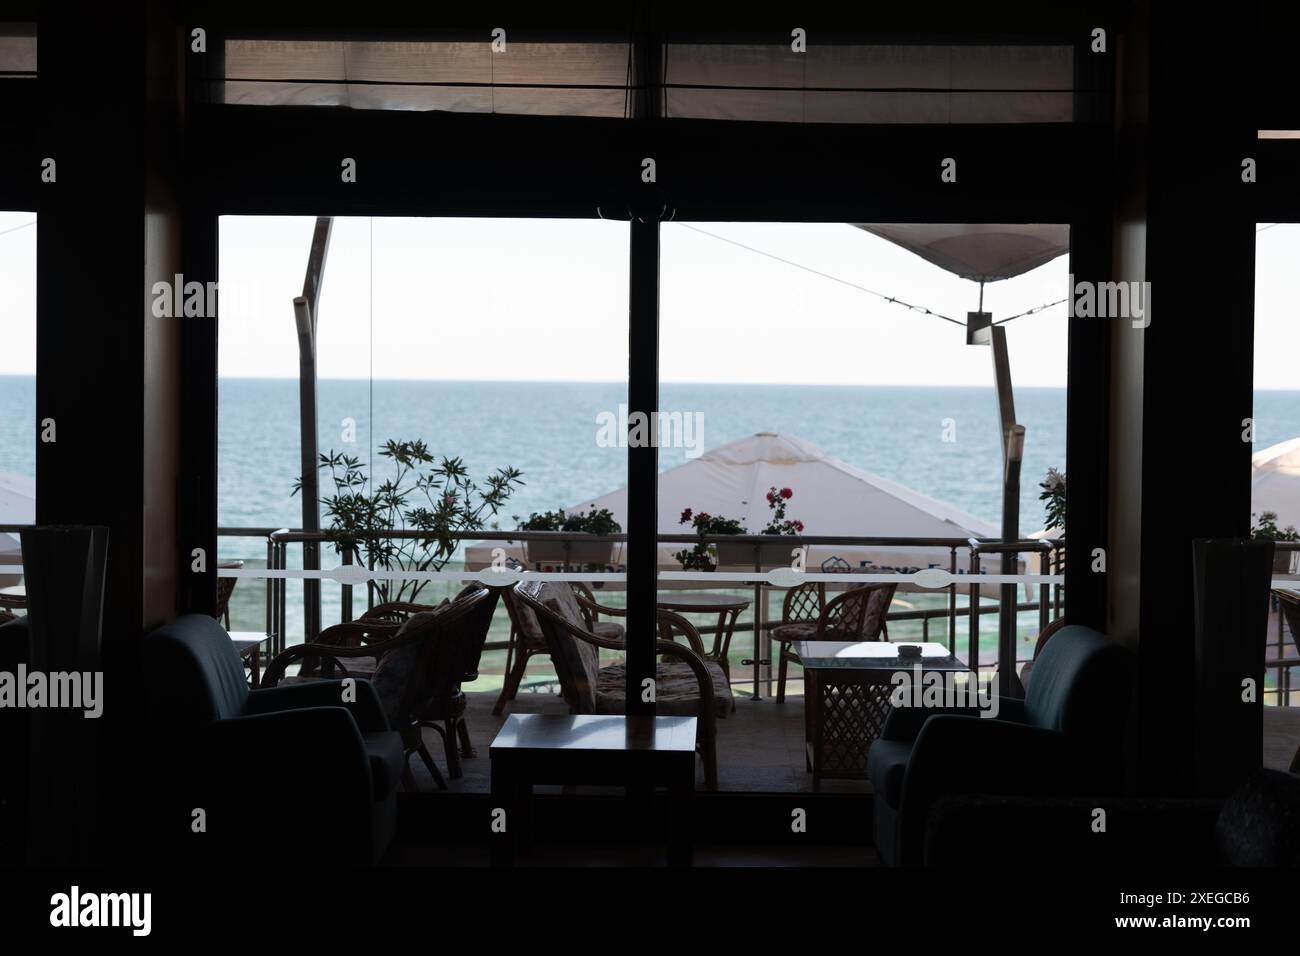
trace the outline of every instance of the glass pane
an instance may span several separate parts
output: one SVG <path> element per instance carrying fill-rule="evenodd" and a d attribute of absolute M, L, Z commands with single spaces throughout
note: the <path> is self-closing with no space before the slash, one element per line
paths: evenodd
<path fill-rule="evenodd" d="M 986 681 L 997 667 L 1002 560 L 999 550 L 1004 472 L 992 346 L 967 344 L 968 313 L 989 312 L 1007 338 L 1016 422 L 1026 428 L 1018 511 L 1022 541 L 1010 568 L 1019 609 L 1012 618 L 1018 666 L 1031 656 L 1040 627 L 1059 613 L 1057 579 L 1040 580 L 1040 555 L 1055 552 L 1037 539 L 1054 537 L 1039 497 L 1051 470 L 1065 471 L 1066 230 L 1014 236 L 1015 227 L 935 227 L 921 237 L 971 261 L 958 271 L 988 275 L 999 260 L 1010 277 L 981 287 L 872 232 L 846 224 L 671 223 L 664 226 L 661 408 L 696 424 L 702 440 L 661 449 L 659 511 L 664 585 L 702 605 L 693 618 L 702 629 L 732 633 L 727 661 L 738 710 L 718 727 L 720 784 L 724 789 L 807 790 L 814 728 L 823 726 L 808 707 L 809 679 L 798 650 L 801 641 L 818 643 L 818 653 L 874 653 L 880 641 L 919 645 L 965 670 L 977 646 L 979 672 Z M 868 741 L 865 736 L 849 763 L 818 775 L 819 786 L 861 789 Z M 1044 265 L 1015 274 L 1014 257 L 991 247 L 1040 242 L 1046 234 L 1057 244 Z M 980 626 L 972 633 L 971 592 L 978 593 Z M 738 608 L 734 627 L 722 610 L 725 602 Z"/>
<path fill-rule="evenodd" d="M 476 626 L 473 660 L 455 679 L 465 691 L 473 743 L 482 752 L 509 712 L 567 714 L 577 686 L 600 688 L 603 713 L 621 701 L 623 573 L 626 449 L 617 432 L 601 425 L 627 404 L 627 224 L 606 221 L 396 218 L 335 218 L 330 225 L 314 333 L 320 534 L 304 535 L 303 497 L 293 493 L 302 473 L 301 388 L 304 271 L 321 219 L 225 217 L 221 221 L 219 517 L 222 567 L 232 632 L 265 636 L 270 678 L 321 676 L 335 668 L 367 677 L 385 657 L 382 648 L 416 613 L 442 614 L 491 583 L 490 613 Z M 559 632 L 592 671 L 582 679 L 555 661 L 538 612 L 501 589 L 520 572 L 543 587 L 535 600 L 563 599 L 569 629 Z M 428 730 L 426 743 L 451 789 L 487 790 L 488 761 L 456 760 Z M 304 571 L 305 545 L 317 541 L 321 571 Z M 372 655 L 316 650 L 340 642 L 377 650 Z M 438 786 L 429 768 L 415 761 L 420 790 Z M 312 587 L 320 590 L 320 627 L 311 627 Z"/>
<path fill-rule="evenodd" d="M 4 318 L 0 352 L 0 529 L 35 523 L 35 468 L 37 432 L 36 391 L 36 214 L 28 212 L 0 212 L 0 288 L 5 289 Z M 22 576 L 5 572 L 5 567 L 21 567 L 21 552 L 17 532 L 0 530 L 0 619 L 25 606 Z"/>
<path fill-rule="evenodd" d="M 1300 250 L 1300 224 L 1266 223 L 1257 225 L 1254 351 L 1254 388 L 1250 438 L 1253 442 L 1251 486 L 1252 535 L 1275 540 L 1274 591 L 1270 598 L 1264 693 L 1264 705 L 1293 706 L 1300 702 L 1300 607 L 1293 602 L 1300 592 L 1299 542 L 1300 508 L 1300 393 L 1290 358 L 1300 343 L 1293 317 L 1295 297 L 1300 287 L 1293 265 Z M 1270 728 L 1279 717 L 1267 709 L 1265 714 L 1266 763 L 1277 749 L 1269 746 Z M 1288 769 L 1290 759 L 1275 761 L 1279 769 Z"/>

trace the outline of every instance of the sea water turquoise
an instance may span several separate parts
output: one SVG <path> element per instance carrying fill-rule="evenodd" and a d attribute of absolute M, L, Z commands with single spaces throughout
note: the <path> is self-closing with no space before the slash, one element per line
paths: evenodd
<path fill-rule="evenodd" d="M 377 476 L 387 475 L 387 462 L 374 452 L 385 439 L 423 439 L 435 454 L 461 457 L 476 478 L 504 465 L 522 469 L 525 483 L 499 515 L 501 528 L 513 528 L 515 515 L 578 504 L 625 484 L 625 451 L 597 445 L 598 413 L 616 413 L 627 392 L 623 383 L 322 380 L 319 389 L 319 438 L 321 451 L 339 450 L 373 462 Z M 831 455 L 953 505 L 996 525 L 999 519 L 1001 466 L 995 396 L 991 388 L 913 386 L 717 385 L 663 383 L 659 394 L 662 410 L 703 414 L 703 446 L 709 449 L 760 431 L 784 432 L 811 441 Z M 297 382 L 285 379 L 222 379 L 219 384 L 219 521 L 222 526 L 292 527 L 300 523 L 300 503 L 289 491 L 300 472 Z M 1027 428 L 1021 499 L 1022 533 L 1043 527 L 1038 485 L 1049 467 L 1065 469 L 1065 389 L 1018 388 L 1015 395 L 1017 417 Z M 0 470 L 34 476 L 36 416 L 33 378 L 0 376 Z M 1300 435 L 1300 391 L 1256 392 L 1256 449 Z M 262 587 L 243 581 L 237 589 L 237 629 L 261 625 Z M 222 539 L 220 557 L 246 559 L 253 568 L 265 560 L 264 540 Z M 667 448 L 660 451 L 660 468 L 669 469 L 686 461 L 685 449 Z M 337 588 L 324 588 L 325 621 L 338 619 Z M 97 462 L 87 461 L 85 481 L 93 483 Z M 789 516 L 798 517 L 796 497 Z"/>

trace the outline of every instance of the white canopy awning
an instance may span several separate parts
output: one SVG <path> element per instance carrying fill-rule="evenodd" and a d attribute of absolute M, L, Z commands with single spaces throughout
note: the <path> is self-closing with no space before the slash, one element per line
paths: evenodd
<path fill-rule="evenodd" d="M 1252 456 L 1251 505 L 1253 519 L 1263 512 L 1275 512 L 1278 516 L 1277 524 L 1283 529 L 1290 525 L 1300 529 L 1300 438 L 1295 438 L 1261 450 Z"/>
<path fill-rule="evenodd" d="M 679 523 L 683 509 L 736 519 L 753 532 L 760 533 L 770 514 L 765 495 L 771 487 L 792 489 L 786 517 L 803 521 L 805 535 L 923 538 L 997 538 L 997 529 L 986 521 L 892 481 L 836 459 L 806 440 L 766 431 L 717 448 L 659 475 L 659 533 L 664 534 L 691 534 L 691 526 Z M 815 571 L 837 557 L 859 572 L 909 572 L 930 567 L 949 568 L 952 555 L 946 546 L 813 546 L 808 549 L 807 568 Z M 608 508 L 624 527 L 627 522 L 627 489 L 623 488 L 566 509 L 572 511 Z M 490 564 L 492 549 L 501 542 L 479 542 L 466 548 L 467 568 L 478 569 Z M 659 548 L 659 568 L 666 570 L 681 570 L 672 554 L 690 545 L 662 543 Z M 985 573 L 1001 573 L 998 556 L 988 555 L 981 566 Z M 958 551 L 958 571 L 969 571 L 969 553 L 963 548 Z M 522 560 L 522 547 L 517 544 L 506 551 Z"/>
<path fill-rule="evenodd" d="M 991 282 L 1011 278 L 1036 268 L 1067 252 L 1069 247 L 1069 227 L 1063 224 L 870 224 L 854 223 L 857 227 L 891 241 L 949 272 L 963 278 L 981 282 Z"/>
<path fill-rule="evenodd" d="M 0 472 L 0 525 L 17 524 L 33 524 L 35 520 L 35 481 L 27 477 L 7 472 Z M 21 565 L 21 542 L 17 534 L 0 532 L 0 565 Z M 20 583 L 17 576 L 0 574 L 0 587 L 7 587 Z"/>

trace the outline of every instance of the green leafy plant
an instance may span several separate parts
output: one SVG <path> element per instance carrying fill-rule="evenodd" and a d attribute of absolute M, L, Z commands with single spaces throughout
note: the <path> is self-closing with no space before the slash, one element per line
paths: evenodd
<path fill-rule="evenodd" d="M 1066 497 L 1066 474 L 1050 467 L 1044 481 L 1040 483 L 1041 492 L 1039 498 L 1044 503 L 1046 528 L 1064 531 L 1065 527 Z"/>
<path fill-rule="evenodd" d="M 1252 526 L 1251 534 L 1254 539 L 1268 539 L 1276 541 L 1295 541 L 1300 540 L 1300 533 L 1292 526 L 1288 526 L 1284 529 L 1279 528 L 1277 524 L 1278 515 L 1274 512 L 1267 511 L 1259 514 L 1258 519 Z"/>
<path fill-rule="evenodd" d="M 688 507 L 681 514 L 679 524 L 690 524 L 701 538 L 711 535 L 736 535 L 745 533 L 745 528 L 738 520 L 701 513 L 695 513 Z M 712 545 L 701 541 L 688 550 L 684 549 L 675 553 L 674 557 L 681 565 L 684 570 L 712 571 L 716 569 L 715 552 Z"/>
<path fill-rule="evenodd" d="M 589 512 L 579 512 L 567 513 L 562 510 L 549 511 L 540 513 L 534 512 L 521 522 L 518 516 L 513 516 L 518 523 L 517 530 L 546 531 L 559 531 L 600 535 L 608 535 L 621 533 L 622 529 L 609 509 L 597 509 L 593 506 Z"/>
<path fill-rule="evenodd" d="M 423 441 L 388 441 L 378 452 L 393 464 L 393 475 L 374 487 L 359 458 L 332 451 L 319 455 L 319 469 L 330 474 L 334 493 L 320 498 L 330 531 L 337 533 L 336 553 L 349 552 L 360 565 L 391 571 L 440 571 L 455 554 L 461 534 L 481 530 L 522 483 L 522 472 L 512 467 L 497 469 L 480 483 L 471 478 L 461 458 L 435 457 Z M 381 580 L 374 583 L 382 601 L 414 601 L 429 582 L 422 580 Z M 394 531 L 418 531 L 413 537 L 392 537 Z M 294 484 L 292 494 L 302 491 L 301 477 Z"/>

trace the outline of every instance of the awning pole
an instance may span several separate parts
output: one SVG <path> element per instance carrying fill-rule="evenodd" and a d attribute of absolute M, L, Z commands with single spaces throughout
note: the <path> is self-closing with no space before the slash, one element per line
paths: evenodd
<path fill-rule="evenodd" d="M 1026 428 L 1016 422 L 1013 392 L 1005 328 L 992 323 L 991 313 L 980 312 L 968 313 L 968 344 L 991 345 L 1000 420 L 1004 469 L 1001 535 L 1004 544 L 1019 540 L 1020 477 Z M 998 690 L 1000 696 L 1010 697 L 1024 696 L 1015 668 L 1017 629 L 1017 584 L 1005 584 L 1000 587 L 999 625 Z M 1005 550 L 1001 556 L 1000 569 L 1002 574 L 1008 575 L 1016 573 L 1017 553 Z M 981 282 L 981 307 L 983 287 Z"/>
<path fill-rule="evenodd" d="M 317 328 L 319 295 L 332 229 L 332 217 L 319 217 L 316 222 L 302 294 L 293 301 L 299 348 L 300 436 L 302 480 L 302 529 L 308 533 L 320 531 L 320 498 L 318 462 L 317 360 Z M 304 609 L 305 641 L 313 641 L 321 631 L 321 600 L 319 580 L 308 579 L 304 582 Z M 303 568 L 311 571 L 320 569 L 320 542 L 308 541 L 303 544 Z"/>

